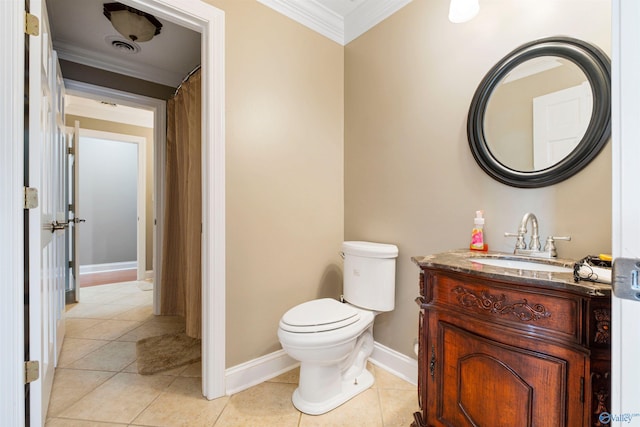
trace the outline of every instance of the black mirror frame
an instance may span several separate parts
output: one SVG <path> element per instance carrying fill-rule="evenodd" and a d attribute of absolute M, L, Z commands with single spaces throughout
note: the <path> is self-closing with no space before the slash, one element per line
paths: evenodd
<path fill-rule="evenodd" d="M 550 37 L 524 44 L 514 50 L 497 63 L 485 76 L 475 93 L 470 106 L 467 125 L 468 140 L 473 156 L 480 167 L 493 178 L 507 185 L 523 188 L 534 188 L 548 186 L 564 180 L 576 174 L 596 157 L 608 141 L 611 133 L 611 91 L 610 58 L 597 47 L 583 41 L 568 37 Z M 593 93 L 593 112 L 585 134 L 574 150 L 560 162 L 542 170 L 528 172 L 511 169 L 496 159 L 488 147 L 484 131 L 484 121 L 486 109 L 493 90 L 505 76 L 517 66 L 530 59 L 542 56 L 555 56 L 567 59 L 576 64 L 586 75 Z"/>

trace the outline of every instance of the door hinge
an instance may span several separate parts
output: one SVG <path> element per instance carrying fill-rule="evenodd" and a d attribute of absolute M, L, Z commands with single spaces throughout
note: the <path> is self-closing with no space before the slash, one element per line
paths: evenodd
<path fill-rule="evenodd" d="M 37 188 L 24 187 L 24 204 L 23 209 L 33 209 L 38 207 L 38 192 Z"/>
<path fill-rule="evenodd" d="M 74 204 L 68 204 L 68 211 L 73 212 L 74 212 Z"/>
<path fill-rule="evenodd" d="M 75 153 L 75 151 L 73 147 L 68 147 L 67 149 L 67 153 L 70 155 L 74 155 Z"/>
<path fill-rule="evenodd" d="M 25 361 L 25 384 L 30 383 L 39 379 L 39 361 Z"/>
<path fill-rule="evenodd" d="M 69 269 L 73 269 L 74 267 L 74 261 L 72 260 L 71 259 L 68 263 L 68 267 Z"/>
<path fill-rule="evenodd" d="M 27 12 L 25 12 L 25 33 L 32 36 L 38 36 L 39 34 L 39 21 L 38 17 Z"/>

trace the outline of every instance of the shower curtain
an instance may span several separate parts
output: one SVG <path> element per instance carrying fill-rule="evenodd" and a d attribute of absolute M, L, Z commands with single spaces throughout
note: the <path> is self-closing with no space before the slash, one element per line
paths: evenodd
<path fill-rule="evenodd" d="M 187 335 L 194 338 L 201 338 L 201 208 L 202 204 L 201 191 L 201 74 L 199 68 L 183 82 L 172 99 L 167 102 L 167 142 L 165 196 L 165 216 L 162 258 L 162 278 L 160 311 L 161 315 L 179 315 L 185 317 Z"/>

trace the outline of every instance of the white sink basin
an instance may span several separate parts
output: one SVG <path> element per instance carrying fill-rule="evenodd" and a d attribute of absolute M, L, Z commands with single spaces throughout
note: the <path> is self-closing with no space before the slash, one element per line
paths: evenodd
<path fill-rule="evenodd" d="M 479 258 L 470 258 L 471 262 L 500 267 L 512 269 L 523 270 L 548 272 L 561 273 L 573 273 L 573 269 L 571 268 L 532 261 L 528 261 L 515 259 L 491 258 L 477 257 Z"/>

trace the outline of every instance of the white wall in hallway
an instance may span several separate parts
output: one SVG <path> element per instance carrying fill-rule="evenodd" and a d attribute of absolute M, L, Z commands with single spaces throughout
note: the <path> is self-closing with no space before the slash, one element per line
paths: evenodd
<path fill-rule="evenodd" d="M 80 265 L 88 265 L 133 261 L 137 259 L 136 247 L 137 205 L 138 145 L 134 143 L 81 136 L 80 143 L 80 205 L 82 209 L 82 217 L 87 220 L 82 226 L 80 237 Z"/>

